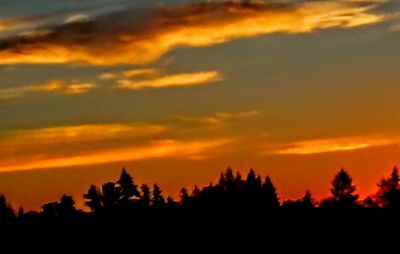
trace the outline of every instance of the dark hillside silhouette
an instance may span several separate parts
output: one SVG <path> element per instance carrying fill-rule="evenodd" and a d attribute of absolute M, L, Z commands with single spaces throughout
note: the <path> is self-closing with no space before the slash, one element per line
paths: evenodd
<path fill-rule="evenodd" d="M 252 169 L 244 178 L 239 172 L 235 173 L 229 168 L 221 174 L 217 183 L 212 183 L 202 188 L 195 186 L 190 192 L 185 188 L 181 188 L 179 200 L 175 200 L 169 196 L 165 197 L 163 192 L 159 185 L 155 184 L 150 185 L 146 184 L 137 185 L 132 177 L 124 168 L 119 178 L 114 182 L 108 182 L 99 187 L 92 184 L 83 196 L 88 212 L 82 211 L 76 208 L 73 196 L 62 195 L 59 201 L 50 202 L 43 205 L 41 211 L 31 211 L 25 212 L 21 207 L 16 214 L 4 196 L 0 196 L 0 224 L 16 224 L 20 225 L 31 224 L 67 224 L 120 223 L 157 223 L 156 218 L 170 218 L 166 221 L 175 221 L 171 218 L 187 218 L 186 223 L 195 223 L 197 216 L 206 214 L 216 216 L 226 216 L 243 212 L 259 219 L 267 219 L 271 222 L 279 222 L 278 218 L 282 215 L 303 216 L 313 220 L 325 214 L 392 214 L 400 213 L 400 178 L 397 168 L 393 169 L 392 173 L 388 178 L 382 179 L 378 185 L 379 189 L 377 193 L 360 201 L 356 188 L 350 175 L 343 169 L 338 172 L 332 180 L 330 190 L 331 196 L 319 202 L 312 196 L 311 192 L 307 190 L 302 198 L 280 201 L 279 194 L 270 177 L 263 178 Z M 203 212 L 197 214 L 198 210 Z"/>

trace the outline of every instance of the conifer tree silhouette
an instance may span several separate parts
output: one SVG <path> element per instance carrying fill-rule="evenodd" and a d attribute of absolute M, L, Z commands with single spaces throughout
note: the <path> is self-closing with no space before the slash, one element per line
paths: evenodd
<path fill-rule="evenodd" d="M 100 191 L 95 185 L 91 185 L 87 193 L 83 195 L 84 199 L 86 199 L 85 205 L 89 207 L 92 212 L 99 212 L 102 208 L 103 207 L 101 201 L 102 199 Z"/>
<path fill-rule="evenodd" d="M 356 211 L 359 215 L 366 211 L 379 214 L 383 210 L 400 209 L 400 178 L 397 168 L 393 169 L 390 177 L 384 179 L 378 184 L 379 190 L 375 196 L 370 196 L 358 203 L 359 197 L 352 179 L 344 169 L 340 170 L 335 176 L 331 183 L 331 198 L 322 201 L 317 208 L 317 202 L 313 197 L 311 192 L 307 190 L 302 198 L 295 200 L 287 200 L 283 202 L 282 209 L 276 209 L 281 206 L 276 188 L 268 176 L 264 180 L 251 169 L 244 180 L 238 171 L 235 175 L 229 167 L 225 173 L 221 174 L 217 184 L 211 183 L 203 188 L 195 186 L 190 196 L 186 188 L 181 189 L 179 201 L 175 201 L 169 196 L 165 201 L 161 188 L 155 183 L 152 189 L 146 184 L 142 184 L 139 191 L 131 176 L 123 169 L 119 178 L 116 182 L 108 182 L 102 185 L 101 191 L 93 184 L 84 195 L 85 205 L 90 209 L 91 213 L 78 210 L 72 196 L 63 195 L 59 201 L 50 202 L 42 206 L 42 212 L 29 211 L 25 213 L 23 209 L 19 209 L 17 216 L 5 197 L 0 194 L 0 224 L 15 222 L 20 224 L 39 223 L 53 223 L 60 225 L 67 223 L 87 220 L 97 222 L 116 222 L 130 223 L 136 220 L 138 214 L 145 218 L 154 211 L 169 214 L 190 214 L 197 211 L 208 212 L 219 214 L 217 210 L 222 209 L 223 214 L 247 209 L 252 212 L 257 211 L 273 210 L 277 215 L 283 211 L 284 216 L 288 213 L 310 214 L 314 216 L 321 216 L 331 215 L 332 210 L 339 215 Z M 336 208 L 345 208 L 342 213 L 337 213 Z M 191 209 L 179 209 L 183 207 Z M 324 208 L 335 208 L 330 210 Z"/>
<path fill-rule="evenodd" d="M 187 204 L 188 200 L 189 200 L 189 196 L 188 192 L 186 188 L 182 188 L 180 192 L 180 202 L 182 205 Z"/>
<path fill-rule="evenodd" d="M 119 205 L 119 201 L 121 200 L 121 196 L 120 192 L 116 186 L 117 185 L 113 182 L 110 182 L 103 184 L 102 189 L 102 197 L 101 195 L 103 207 L 108 210 L 115 208 Z"/>
<path fill-rule="evenodd" d="M 271 177 L 266 177 L 264 184 L 262 185 L 263 199 L 264 205 L 268 208 L 273 208 L 271 209 L 278 208 L 280 205 L 278 196 L 277 191 L 270 178 Z"/>
<path fill-rule="evenodd" d="M 12 222 L 15 218 L 15 213 L 13 209 L 9 203 L 8 204 L 7 200 L 4 195 L 0 195 L 0 224 L 3 223 L 7 223 Z"/>
<path fill-rule="evenodd" d="M 160 188 L 157 184 L 154 184 L 153 189 L 153 194 L 152 205 L 156 208 L 163 208 L 165 205 L 165 200 L 163 196 L 162 197 L 162 192 Z"/>
<path fill-rule="evenodd" d="M 73 219 L 77 212 L 77 210 L 75 206 L 75 202 L 72 197 L 72 196 L 63 195 L 58 203 L 58 201 L 48 203 L 42 206 L 42 215 L 47 219 L 62 219 L 66 220 Z"/>
<path fill-rule="evenodd" d="M 361 207 L 357 202 L 359 195 L 355 194 L 356 190 L 356 186 L 352 184 L 352 179 L 347 172 L 343 169 L 341 169 L 334 178 L 331 183 L 332 186 L 330 190 L 331 190 L 332 198 L 328 199 L 322 201 L 320 205 L 321 208 L 348 209 L 360 208 Z"/>
<path fill-rule="evenodd" d="M 305 207 L 303 208 L 310 209 L 315 208 L 318 202 L 316 201 L 315 200 L 312 196 L 311 192 L 308 190 L 307 190 L 304 196 L 301 201 L 302 201 L 303 206 Z"/>
<path fill-rule="evenodd" d="M 382 179 L 380 183 L 378 185 L 379 189 L 377 195 L 377 201 L 380 206 L 383 207 L 391 209 L 400 209 L 400 179 L 398 171 L 399 170 L 395 167 L 392 172 L 390 177 L 386 179 Z"/>
<path fill-rule="evenodd" d="M 139 198 L 140 194 L 138 190 L 137 185 L 135 185 L 131 176 L 126 172 L 125 168 L 123 168 L 119 179 L 116 183 L 117 183 L 120 190 L 120 194 L 121 204 L 124 205 L 128 205 L 132 198 L 136 197 Z"/>
<path fill-rule="evenodd" d="M 335 200 L 343 202 L 354 202 L 358 200 L 359 196 L 360 195 L 354 194 L 356 190 L 356 186 L 352 184 L 352 180 L 348 173 L 343 169 L 341 169 L 332 182 L 332 185 L 331 192 Z"/>
<path fill-rule="evenodd" d="M 151 200 L 151 192 L 149 186 L 145 184 L 141 185 L 140 203 L 143 208 L 148 208 L 150 206 Z"/>

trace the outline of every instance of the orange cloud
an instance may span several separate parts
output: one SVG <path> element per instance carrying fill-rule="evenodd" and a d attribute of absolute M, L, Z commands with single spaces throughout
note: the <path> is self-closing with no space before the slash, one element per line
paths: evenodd
<path fill-rule="evenodd" d="M 68 126 L 42 128 L 38 129 L 12 131 L 2 134 L 6 137 L 1 140 L 9 142 L 12 140 L 15 145 L 15 141 L 23 143 L 28 139 L 37 141 L 39 143 L 45 143 L 48 141 L 53 142 L 88 141 L 102 139 L 115 138 L 123 136 L 126 138 L 135 137 L 158 133 L 163 132 L 166 127 L 159 125 L 137 124 L 90 124 L 86 125 Z"/>
<path fill-rule="evenodd" d="M 135 69 L 126 71 L 122 73 L 125 78 L 131 78 L 141 76 L 149 76 L 157 74 L 159 71 L 157 69 L 153 69 L 149 68 L 151 69 Z"/>
<path fill-rule="evenodd" d="M 108 124 L 104 125 L 88 125 L 57 127 L 9 132 L 0 138 L 0 149 L 1 155 L 0 172 L 6 171 L 64 167 L 99 164 L 122 161 L 130 161 L 169 157 L 173 157 L 198 159 L 207 156 L 211 151 L 229 142 L 225 139 L 209 140 L 194 140 L 182 141 L 170 139 L 164 139 L 157 136 L 166 130 L 165 126 L 149 125 L 139 125 Z M 29 137 L 30 142 L 26 142 Z"/>
<path fill-rule="evenodd" d="M 347 138 L 322 139 L 297 142 L 292 143 L 282 148 L 267 151 L 268 154 L 295 155 L 305 155 L 322 153 L 350 151 L 368 148 L 373 147 L 400 143 L 400 141 L 398 138 L 380 137 L 351 137 Z"/>
<path fill-rule="evenodd" d="M 223 79 L 217 71 L 211 71 L 209 72 L 187 73 L 171 75 L 158 77 L 152 79 L 133 81 L 135 80 L 121 80 L 117 81 L 118 85 L 118 88 L 123 89 L 135 90 L 139 90 L 149 88 L 155 88 L 178 87 L 193 86 L 205 84 L 212 82 L 217 82 Z"/>
<path fill-rule="evenodd" d="M 102 74 L 98 76 L 99 79 L 104 80 L 114 80 L 120 78 L 128 78 L 145 77 L 157 75 L 160 73 L 160 70 L 153 68 L 148 68 L 144 69 L 137 69 L 127 70 L 120 73 L 116 73 L 108 72 Z"/>
<path fill-rule="evenodd" d="M 97 77 L 100 79 L 103 80 L 112 80 L 117 78 L 119 76 L 115 74 L 110 72 L 105 72 L 107 73 L 103 73 Z"/>
<path fill-rule="evenodd" d="M 18 36 L 5 39 L 0 42 L 0 64 L 58 64 L 78 62 L 95 65 L 137 64 L 146 64 L 156 60 L 169 51 L 181 46 L 202 47 L 227 42 L 238 38 L 251 37 L 281 32 L 286 33 L 307 33 L 318 29 L 337 28 L 348 28 L 381 22 L 386 17 L 372 12 L 378 3 L 370 2 L 326 0 L 328 1 L 308 1 L 297 3 L 274 4 L 259 2 L 242 3 L 233 1 L 215 2 L 187 5 L 158 7 L 148 12 L 141 10 L 128 10 L 101 16 L 88 21 L 82 21 L 65 24 L 54 28 L 47 33 L 28 36 Z"/>
<path fill-rule="evenodd" d="M 227 143 L 227 140 L 199 141 L 186 141 L 186 142 L 171 140 L 166 140 L 164 141 L 160 141 L 148 146 L 119 149 L 92 152 L 87 154 L 74 155 L 63 157 L 47 159 L 40 159 L 31 161 L 19 162 L 12 165 L 0 166 L 0 172 L 20 170 L 26 170 L 50 168 L 55 168 L 76 166 L 101 164 L 114 162 L 133 161 L 159 158 L 172 157 L 194 159 L 204 158 L 203 156 L 210 152 L 211 149 L 217 148 Z"/>
<path fill-rule="evenodd" d="M 230 113 L 224 112 L 216 113 L 212 115 L 206 116 L 180 116 L 174 117 L 178 120 L 185 124 L 188 124 L 194 126 L 215 126 L 220 125 L 233 120 L 236 120 L 245 118 L 258 116 L 262 114 L 262 112 L 258 110 L 254 110 L 250 111 L 247 111 Z"/>
<path fill-rule="evenodd" d="M 0 89 L 0 99 L 8 99 L 20 97 L 30 93 L 54 93 L 66 95 L 72 95 L 83 94 L 96 87 L 96 85 L 91 83 L 76 83 L 78 82 L 68 83 L 64 81 L 56 80 L 42 85 L 34 85 L 21 87 Z"/>
<path fill-rule="evenodd" d="M 1 19 L 0 17 L 0 32 L 4 32 L 5 31 L 7 32 L 18 29 L 31 28 L 39 26 L 44 24 L 47 22 L 55 20 L 59 18 L 68 14 L 68 11 L 58 11 L 50 13 L 34 16 L 22 17 L 11 19 Z"/>

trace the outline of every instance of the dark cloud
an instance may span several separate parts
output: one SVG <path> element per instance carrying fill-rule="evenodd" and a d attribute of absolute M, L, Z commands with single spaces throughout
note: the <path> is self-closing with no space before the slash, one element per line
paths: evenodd
<path fill-rule="evenodd" d="M 172 49 L 181 46 L 198 47 L 212 45 L 243 37 L 249 37 L 277 32 L 296 33 L 310 32 L 315 30 L 336 27 L 351 27 L 379 22 L 383 19 L 382 15 L 373 14 L 372 10 L 375 5 L 357 2 L 339 1 L 309 1 L 302 3 L 271 4 L 260 2 L 244 2 L 225 1 L 201 3 L 188 5 L 165 5 L 152 8 L 133 8 L 101 15 L 85 21 L 69 23 L 54 27 L 46 27 L 44 33 L 33 33 L 27 36 L 17 36 L 0 40 L 0 64 L 9 64 L 30 63 L 34 64 L 51 63 L 83 63 L 97 65 L 132 64 L 145 64 L 155 60 Z"/>

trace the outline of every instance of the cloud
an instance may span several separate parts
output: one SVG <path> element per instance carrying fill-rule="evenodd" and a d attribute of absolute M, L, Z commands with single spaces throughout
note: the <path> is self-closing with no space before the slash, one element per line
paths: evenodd
<path fill-rule="evenodd" d="M 87 125 L 56 127 L 10 132 L 0 136 L 0 171 L 29 170 L 34 169 L 53 168 L 101 164 L 115 162 L 143 160 L 169 157 L 189 159 L 196 159 L 203 158 L 211 154 L 213 150 L 226 144 L 230 141 L 226 139 L 202 140 L 186 140 L 166 139 L 159 136 L 167 130 L 166 126 L 158 125 L 134 124 L 105 124 L 103 125 Z M 29 138 L 29 142 L 25 141 Z"/>
<path fill-rule="evenodd" d="M 67 23 L 75 23 L 88 21 L 90 20 L 90 16 L 86 14 L 82 13 L 78 13 L 69 16 L 65 18 L 64 22 Z"/>
<path fill-rule="evenodd" d="M 400 139 L 391 137 L 370 137 L 348 137 L 344 138 L 322 139 L 304 141 L 291 143 L 281 148 L 268 150 L 267 154 L 295 155 L 304 155 L 324 153 L 352 151 L 362 149 L 378 146 L 382 146 L 387 145 L 396 144 L 400 143 Z"/>
<path fill-rule="evenodd" d="M 104 80 L 113 80 L 117 78 L 119 76 L 114 73 L 108 72 L 105 73 L 103 73 L 98 76 L 99 79 Z"/>
<path fill-rule="evenodd" d="M 75 82 L 69 83 L 65 81 L 57 80 L 41 85 L 35 85 L 19 87 L 12 88 L 8 88 L 0 89 L 0 100 L 16 98 L 21 97 L 30 93 L 54 93 L 64 95 L 76 95 L 85 93 L 92 89 L 96 87 L 96 85 L 91 83 L 87 83 Z"/>
<path fill-rule="evenodd" d="M 380 4 L 369 1 L 345 1 L 327 0 L 325 1 L 306 1 L 276 4 L 260 2 L 249 2 L 243 3 L 234 1 L 208 2 L 197 4 L 172 6 L 168 5 L 162 5 L 149 10 L 137 9 L 131 9 L 97 16 L 89 20 L 83 20 L 54 27 L 47 33 L 28 36 L 16 36 L 7 38 L 0 41 L 0 64 L 50 64 L 83 63 L 95 65 L 140 64 L 148 64 L 158 59 L 168 52 L 178 47 L 203 47 L 223 43 L 236 39 L 270 34 L 279 32 L 292 34 L 311 32 L 318 29 L 337 28 L 348 28 L 381 22 L 386 17 L 382 14 L 377 14 L 372 11 Z"/>
<path fill-rule="evenodd" d="M 156 69 L 150 68 L 148 69 L 136 69 L 124 71 L 122 74 L 125 78 L 141 77 L 146 76 L 151 76 L 157 74 L 159 71 Z"/>
<path fill-rule="evenodd" d="M 147 68 L 145 69 L 137 69 L 127 70 L 120 73 L 114 73 L 110 72 L 102 73 L 98 78 L 102 80 L 112 80 L 124 78 L 132 78 L 141 77 L 154 76 L 159 74 L 160 72 L 161 71 L 155 68 Z"/>
<path fill-rule="evenodd" d="M 151 159 L 170 157 L 193 159 L 205 158 L 203 157 L 203 153 L 208 153 L 212 150 L 228 143 L 228 141 L 224 140 L 200 141 L 186 142 L 171 140 L 163 140 L 155 143 L 151 145 L 140 147 L 100 151 L 90 154 L 82 154 L 78 155 L 47 159 L 41 159 L 28 162 L 17 163 L 13 165 L 0 166 L 0 172 L 20 170 L 26 170 L 52 168 L 102 164 L 114 162 L 133 161 Z"/>
<path fill-rule="evenodd" d="M 122 135 L 128 138 L 133 135 L 134 137 L 146 135 L 163 132 L 166 128 L 161 125 L 137 124 L 90 124 L 86 125 L 68 126 L 51 127 L 35 129 L 22 130 L 10 131 L 2 135 L 6 137 L 10 136 L 14 141 L 17 140 L 24 142 L 28 138 L 39 141 L 41 143 L 45 142 L 49 140 L 52 142 L 57 141 L 57 142 L 72 141 L 88 141 L 96 139 L 103 139 L 122 136 Z"/>
<path fill-rule="evenodd" d="M 154 88 L 179 87 L 184 87 L 201 85 L 213 82 L 221 81 L 222 79 L 221 75 L 216 71 L 210 71 L 208 72 L 184 73 L 180 74 L 170 75 L 152 78 L 153 79 L 137 80 L 138 81 L 125 79 L 123 80 L 119 80 L 117 81 L 119 89 L 138 90 L 150 88 L 156 89 Z"/>
<path fill-rule="evenodd" d="M 191 126 L 201 126 L 199 127 L 208 126 L 214 126 L 223 124 L 228 122 L 237 120 L 241 120 L 244 118 L 246 118 L 258 116 L 262 114 L 262 112 L 258 110 L 253 110 L 249 111 L 237 112 L 232 113 L 222 112 L 207 116 L 177 116 L 174 118 L 185 124 L 187 124 Z"/>
<path fill-rule="evenodd" d="M 0 18 L 0 32 L 1 32 L 18 29 L 20 28 L 24 28 L 37 26 L 45 23 L 53 19 L 59 15 L 61 13 L 53 13 L 51 14 L 47 14 L 29 17 L 25 17 L 21 18 L 2 20 Z"/>

